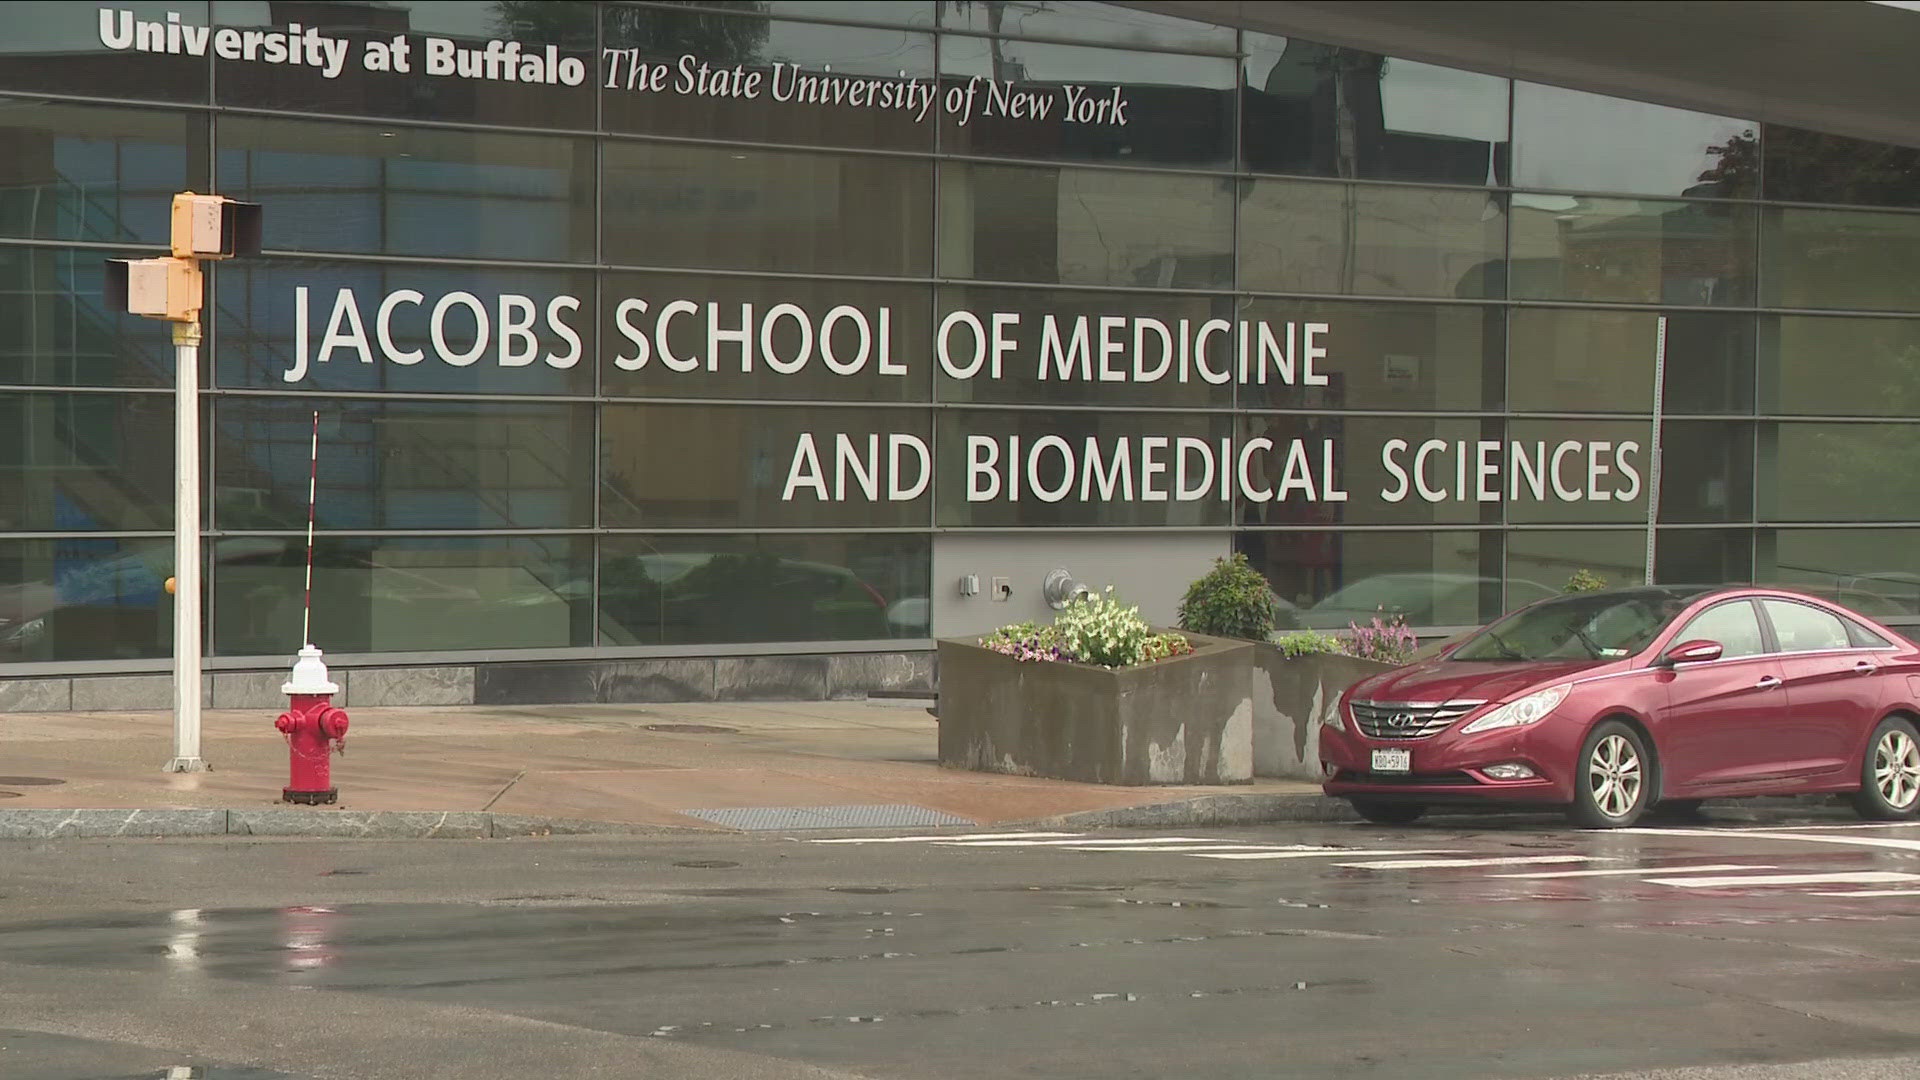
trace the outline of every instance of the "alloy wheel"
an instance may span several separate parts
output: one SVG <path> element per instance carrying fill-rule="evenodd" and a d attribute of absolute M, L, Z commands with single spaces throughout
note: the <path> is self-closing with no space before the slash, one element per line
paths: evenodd
<path fill-rule="evenodd" d="M 1595 745 L 1588 764 L 1589 782 L 1595 804 L 1607 817 L 1618 818 L 1626 816 L 1639 803 L 1643 782 L 1643 772 L 1640 757 L 1633 744 L 1620 734 L 1609 734 Z M 1920 766 L 1920 748 L 1914 748 L 1910 739 L 1907 746 L 1916 754 L 1916 764 Z M 1913 794 L 1920 794 L 1920 781 L 1916 781 L 1912 789 Z"/>
<path fill-rule="evenodd" d="M 1897 810 L 1910 808 L 1920 796 L 1920 747 L 1907 732 L 1896 728 L 1885 732 L 1875 748 L 1874 777 L 1880 794 L 1887 804 Z"/>

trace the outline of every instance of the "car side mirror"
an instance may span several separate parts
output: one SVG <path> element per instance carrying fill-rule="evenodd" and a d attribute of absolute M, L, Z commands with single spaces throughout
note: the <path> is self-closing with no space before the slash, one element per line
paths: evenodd
<path fill-rule="evenodd" d="M 1680 664 L 1709 662 L 1720 659 L 1723 654 L 1723 646 L 1718 642 L 1700 639 L 1683 642 L 1666 651 L 1661 660 L 1661 666 L 1672 667 Z"/>

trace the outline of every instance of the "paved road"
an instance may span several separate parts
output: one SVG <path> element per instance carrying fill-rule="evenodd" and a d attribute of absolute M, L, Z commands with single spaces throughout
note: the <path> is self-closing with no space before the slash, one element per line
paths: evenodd
<path fill-rule="evenodd" d="M 1760 821 L 1714 818 L 1617 833 L 1570 832 L 1548 818 L 1451 819 L 1414 827 L 1297 826 L 1187 832 L 1013 833 L 458 842 L 122 841 L 0 845 L 0 1076 L 15 1080 L 165 1076 L 169 1066 L 198 1065 L 209 1080 L 861 1076 L 933 1080 L 985 1077 L 1557 1077 L 1606 1073 L 1730 1080 L 1920 1075 L 1920 827 L 1859 827 L 1839 812 Z"/>

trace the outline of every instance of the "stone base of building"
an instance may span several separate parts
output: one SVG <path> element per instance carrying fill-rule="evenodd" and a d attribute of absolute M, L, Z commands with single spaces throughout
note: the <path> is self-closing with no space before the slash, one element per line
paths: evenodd
<path fill-rule="evenodd" d="M 400 706 L 587 704 L 662 704 L 679 702 L 849 700 L 876 694 L 934 693 L 937 683 L 934 651 L 481 663 L 394 667 L 329 667 L 341 690 L 334 702 L 349 709 Z M 165 673 L 0 679 L 0 713 L 164 710 L 171 707 L 171 677 Z M 272 670 L 211 672 L 203 677 L 203 706 L 212 709 L 283 709 L 287 700 L 280 690 L 288 675 L 283 666 Z"/>

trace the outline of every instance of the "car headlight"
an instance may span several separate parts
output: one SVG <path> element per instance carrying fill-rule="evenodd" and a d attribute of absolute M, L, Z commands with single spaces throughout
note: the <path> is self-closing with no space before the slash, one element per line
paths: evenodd
<path fill-rule="evenodd" d="M 1542 720 L 1560 705 L 1570 691 L 1570 684 L 1561 684 L 1526 696 L 1501 706 L 1471 722 L 1462 729 L 1462 735 L 1510 727 L 1530 725 Z"/>

